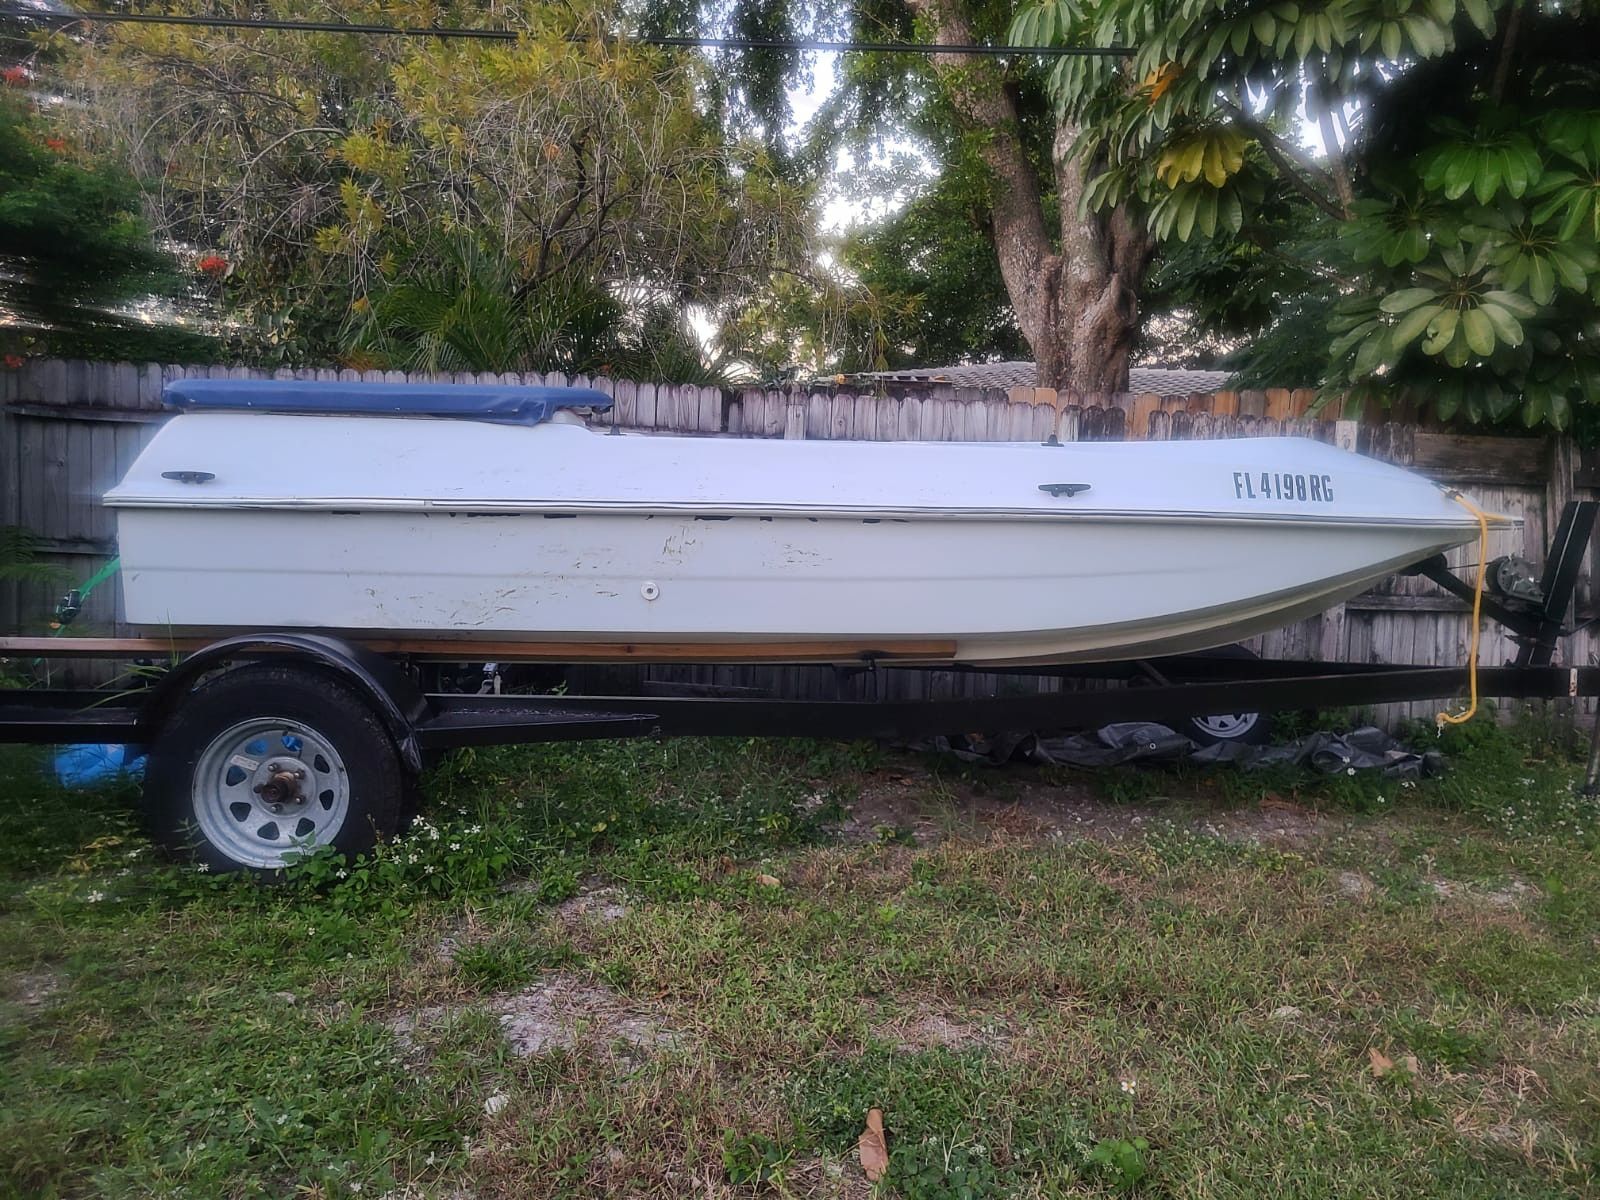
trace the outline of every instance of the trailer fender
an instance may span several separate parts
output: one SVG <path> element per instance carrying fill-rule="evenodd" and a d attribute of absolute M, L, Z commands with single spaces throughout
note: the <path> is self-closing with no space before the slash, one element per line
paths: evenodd
<path fill-rule="evenodd" d="M 193 685 L 207 674 L 236 660 L 279 659 L 324 670 L 355 686 L 371 705 L 394 741 L 403 766 L 413 775 L 421 773 L 422 759 L 415 728 L 429 708 L 420 687 L 394 662 L 364 647 L 323 635 L 294 633 L 255 633 L 228 638 L 211 644 L 181 660 L 158 684 L 145 710 L 145 720 L 156 730 L 181 704 Z"/>

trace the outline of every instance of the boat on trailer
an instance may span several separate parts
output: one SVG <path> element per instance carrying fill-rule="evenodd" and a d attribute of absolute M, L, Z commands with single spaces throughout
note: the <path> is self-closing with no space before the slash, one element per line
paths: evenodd
<path fill-rule="evenodd" d="M 235 630 L 305 630 L 356 637 L 392 650 L 477 646 L 485 657 L 776 662 L 863 659 L 997 666 L 1106 661 L 1192 652 L 1239 641 L 1333 606 L 1393 573 L 1478 537 L 1477 518 L 1449 492 L 1416 474 L 1306 438 L 1050 444 L 765 440 L 622 433 L 590 426 L 581 414 L 605 411 L 612 399 L 592 389 L 185 379 L 168 385 L 164 399 L 176 410 L 104 501 L 116 510 L 127 621 L 160 636 L 220 636 Z"/>

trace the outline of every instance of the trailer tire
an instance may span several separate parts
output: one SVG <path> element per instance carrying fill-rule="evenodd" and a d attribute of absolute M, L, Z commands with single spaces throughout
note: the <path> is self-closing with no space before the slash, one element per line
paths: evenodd
<path fill-rule="evenodd" d="M 301 852 L 325 844 L 346 855 L 364 852 L 397 829 L 404 799 L 405 777 L 392 737 L 364 697 L 333 675 L 302 667 L 259 664 L 227 670 L 203 682 L 182 699 L 163 727 L 152 752 L 145 789 L 145 809 L 156 838 L 214 871 L 248 870 L 264 876 L 275 876 Z"/>
<path fill-rule="evenodd" d="M 1251 745 L 1267 745 L 1273 740 L 1273 725 L 1269 714 L 1257 712 L 1243 712 L 1199 717 L 1192 716 L 1179 720 L 1176 730 L 1197 744 L 1203 746 L 1225 743 Z"/>
<path fill-rule="evenodd" d="M 1249 711 L 1199 716 L 1189 716 L 1177 721 L 1175 730 L 1200 746 L 1223 744 L 1262 745 L 1270 744 L 1274 736 L 1274 724 L 1270 713 Z M 1224 660 L 1256 660 L 1259 656 L 1244 645 L 1235 644 L 1218 648 L 1210 652 L 1211 657 Z"/>

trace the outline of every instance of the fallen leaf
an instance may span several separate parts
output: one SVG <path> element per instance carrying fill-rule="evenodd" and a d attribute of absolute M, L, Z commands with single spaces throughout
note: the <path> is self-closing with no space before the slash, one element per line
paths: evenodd
<path fill-rule="evenodd" d="M 1369 1047 L 1369 1056 L 1372 1071 L 1375 1077 L 1382 1078 L 1388 1075 L 1394 1068 L 1394 1062 L 1377 1049 Z"/>
<path fill-rule="evenodd" d="M 779 887 L 781 881 L 775 876 L 768 874 L 759 874 L 756 881 L 763 886 L 768 887 Z"/>
<path fill-rule="evenodd" d="M 1422 1074 L 1419 1061 L 1414 1055 L 1406 1055 L 1400 1061 L 1401 1066 L 1413 1077 L 1418 1077 Z"/>
<path fill-rule="evenodd" d="M 889 1164 L 881 1109 L 873 1108 L 868 1112 L 866 1129 L 861 1133 L 859 1140 L 859 1154 L 862 1167 L 868 1181 L 875 1182 L 882 1178 Z"/>

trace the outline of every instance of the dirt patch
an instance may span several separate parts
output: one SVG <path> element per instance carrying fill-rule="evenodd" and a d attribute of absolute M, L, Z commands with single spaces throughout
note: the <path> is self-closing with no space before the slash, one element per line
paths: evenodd
<path fill-rule="evenodd" d="M 679 1044 L 679 1036 L 611 990 L 587 982 L 571 972 L 557 972 L 512 995 L 496 1000 L 486 1007 L 499 1018 L 501 1030 L 513 1053 L 522 1058 L 564 1049 L 576 1049 L 581 1043 L 603 1050 L 621 1048 L 623 1053 L 671 1048 Z"/>
<path fill-rule="evenodd" d="M 1480 884 L 1469 884 L 1438 877 L 1427 879 L 1427 886 L 1440 899 L 1461 901 L 1498 911 L 1518 911 L 1539 900 L 1542 894 L 1538 888 L 1521 880 L 1514 880 L 1500 887 L 1492 887 Z"/>
<path fill-rule="evenodd" d="M 1344 831 L 1349 822 L 1288 801 L 1269 801 L 1255 807 L 1216 812 L 1196 820 L 1194 827 L 1197 832 L 1229 841 L 1289 849 L 1302 849 Z"/>
<path fill-rule="evenodd" d="M 559 919 L 568 924 L 590 921 L 604 924 L 622 919 L 631 912 L 631 906 L 627 904 L 624 892 L 618 887 L 601 885 L 584 890 L 562 902 L 556 908 L 556 914 Z"/>
<path fill-rule="evenodd" d="M 26 1010 L 37 1010 L 49 1004 L 63 988 L 62 977 L 47 971 L 23 972 L 6 978 L 0 986 L 0 1000 L 17 1005 Z"/>
<path fill-rule="evenodd" d="M 1379 891 L 1378 885 L 1370 878 L 1362 872 L 1353 870 L 1344 870 L 1339 873 L 1336 883 L 1338 893 L 1347 898 L 1357 900 L 1367 900 Z"/>
<path fill-rule="evenodd" d="M 980 839 L 1007 838 L 1029 841 L 1046 841 L 1082 837 L 1119 839 L 1139 832 L 1146 823 L 1157 818 L 1155 809 L 1133 804 L 1108 804 L 1083 786 L 1046 782 L 1024 767 L 993 774 L 1004 786 L 989 790 L 965 779 L 943 779 L 909 766 L 873 772 L 835 831 L 845 843 L 897 842 L 927 847 L 951 837 Z"/>
<path fill-rule="evenodd" d="M 502 1033 L 514 1055 L 525 1057 L 584 1047 L 599 1053 L 614 1053 L 627 1059 L 633 1052 L 669 1048 L 680 1044 L 679 1035 L 610 989 L 590 983 L 572 972 L 553 972 L 518 992 L 483 1000 L 482 1008 L 497 1019 Z M 429 1004 L 391 1015 L 383 1023 L 392 1032 L 401 1051 L 411 1062 L 420 1062 L 426 1054 L 422 1036 L 466 1010 L 467 1005 Z"/>
<path fill-rule="evenodd" d="M 1010 1034 L 1002 1022 L 993 1017 L 976 1017 L 928 1006 L 920 1006 L 887 1022 L 878 1029 L 878 1035 L 901 1051 L 914 1052 L 939 1048 L 947 1049 L 996 1048 L 1005 1044 Z"/>

